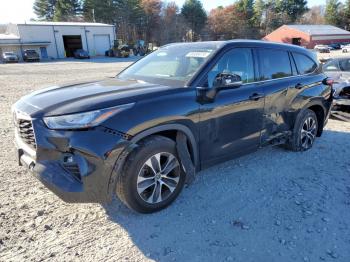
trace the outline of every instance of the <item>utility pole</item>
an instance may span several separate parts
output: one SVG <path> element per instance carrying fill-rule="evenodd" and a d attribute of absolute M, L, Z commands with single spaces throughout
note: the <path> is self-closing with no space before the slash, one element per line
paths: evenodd
<path fill-rule="evenodd" d="M 95 11 L 96 10 L 92 9 L 93 21 L 95 23 L 96 23 L 95 16 Z"/>

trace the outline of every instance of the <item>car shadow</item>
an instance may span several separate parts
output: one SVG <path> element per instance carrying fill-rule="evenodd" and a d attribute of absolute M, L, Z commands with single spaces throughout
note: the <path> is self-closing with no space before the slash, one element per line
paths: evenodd
<path fill-rule="evenodd" d="M 280 147 L 266 148 L 249 155 L 221 164 L 198 173 L 194 183 L 185 188 L 177 200 L 166 209 L 154 214 L 137 214 L 126 207 L 116 198 L 112 203 L 104 206 L 108 218 L 125 229 L 136 246 L 149 258 L 158 261 L 313 261 L 321 259 L 320 258 L 330 246 L 337 246 L 342 252 L 339 257 L 350 257 L 350 252 L 346 245 L 348 237 L 346 231 L 337 230 L 339 224 L 349 220 L 350 216 L 341 205 L 346 181 L 350 185 L 350 177 L 344 167 L 336 168 L 344 159 L 338 157 L 349 151 L 350 141 L 350 133 L 329 131 L 325 130 L 322 138 L 317 140 L 313 149 L 306 152 L 290 152 Z M 325 226 L 322 220 L 324 216 L 330 217 L 330 226 L 336 234 L 337 238 L 329 237 L 329 231 L 323 231 Z"/>

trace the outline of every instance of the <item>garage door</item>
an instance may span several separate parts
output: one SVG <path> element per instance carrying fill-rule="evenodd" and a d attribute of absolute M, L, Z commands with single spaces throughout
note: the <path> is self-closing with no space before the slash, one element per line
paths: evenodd
<path fill-rule="evenodd" d="M 96 55 L 105 55 L 105 51 L 109 50 L 110 48 L 110 39 L 109 35 L 94 35 L 94 39 L 95 49 Z"/>

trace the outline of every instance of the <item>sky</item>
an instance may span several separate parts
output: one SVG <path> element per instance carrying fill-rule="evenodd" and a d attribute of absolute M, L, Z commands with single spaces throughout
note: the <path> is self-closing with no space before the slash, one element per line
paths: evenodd
<path fill-rule="evenodd" d="M 32 18 L 36 17 L 34 13 L 32 8 L 34 0 L 0 0 L 0 24 L 12 22 L 13 23 L 29 21 Z M 219 5 L 225 6 L 233 3 L 235 0 L 202 0 L 203 5 L 205 9 L 209 11 L 213 8 L 217 7 Z M 308 0 L 309 6 L 325 4 L 326 0 Z M 185 0 L 174 0 L 181 7 Z"/>

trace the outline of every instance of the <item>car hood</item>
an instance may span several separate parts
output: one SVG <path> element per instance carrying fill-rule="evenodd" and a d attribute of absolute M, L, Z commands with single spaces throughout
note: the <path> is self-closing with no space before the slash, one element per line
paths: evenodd
<path fill-rule="evenodd" d="M 167 86 L 162 86 L 134 80 L 123 81 L 115 78 L 105 80 L 68 85 L 59 87 L 55 86 L 39 90 L 21 98 L 14 106 L 17 110 L 27 114 L 34 118 L 39 117 L 76 113 L 111 107 L 139 101 L 139 100 L 154 97 L 154 93 L 168 92 L 175 88 Z"/>

